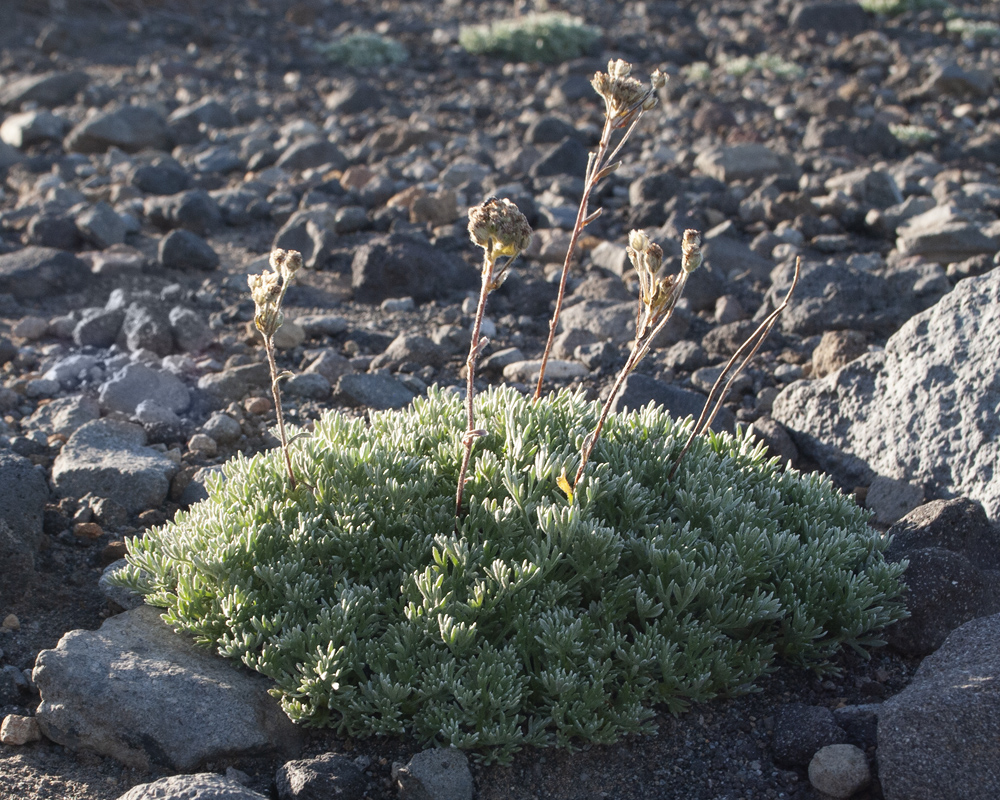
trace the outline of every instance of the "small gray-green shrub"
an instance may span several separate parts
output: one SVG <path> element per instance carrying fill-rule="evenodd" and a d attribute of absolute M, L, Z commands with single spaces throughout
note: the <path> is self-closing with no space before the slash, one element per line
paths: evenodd
<path fill-rule="evenodd" d="M 485 25 L 463 27 L 459 34 L 459 43 L 467 51 L 473 54 L 499 55 L 511 61 L 557 63 L 585 55 L 600 38 L 600 29 L 584 24 L 580 19 L 558 12 L 530 13 L 518 18 L 498 21 Z"/>
<path fill-rule="evenodd" d="M 405 47 L 395 40 L 375 33 L 362 32 L 348 35 L 319 47 L 320 52 L 332 62 L 355 68 L 373 68 L 397 64 L 407 61 L 408 53 Z"/>
<path fill-rule="evenodd" d="M 654 407 L 609 418 L 571 503 L 557 485 L 560 474 L 576 469 L 583 439 L 593 428 L 601 407 L 565 391 L 534 402 L 510 389 L 492 389 L 476 396 L 477 416 L 486 422 L 470 468 L 465 516 L 455 522 L 454 492 L 463 452 L 462 399 L 433 389 L 405 410 L 373 414 L 369 424 L 330 411 L 292 451 L 299 486 L 293 490 L 279 450 L 231 461 L 205 501 L 129 543 L 131 564 L 118 579 L 164 609 L 167 623 L 273 679 L 283 707 L 292 719 L 358 736 L 410 733 L 422 742 L 476 749 L 487 759 L 505 759 L 520 746 L 614 741 L 625 733 L 650 731 L 654 706 L 680 711 L 690 702 L 752 690 L 752 680 L 772 668 L 775 658 L 825 671 L 838 648 L 879 644 L 874 632 L 906 614 L 900 599 L 902 566 L 883 560 L 884 540 L 866 525 L 864 512 L 821 477 L 784 470 L 745 434 L 698 436 L 673 480 L 666 479 L 690 428 Z"/>

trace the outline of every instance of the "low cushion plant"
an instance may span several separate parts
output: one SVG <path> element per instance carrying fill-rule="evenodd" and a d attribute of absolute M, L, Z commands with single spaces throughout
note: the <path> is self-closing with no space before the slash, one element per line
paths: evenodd
<path fill-rule="evenodd" d="M 462 516 L 455 521 L 455 487 L 463 455 L 464 415 L 460 396 L 433 389 L 405 410 L 373 414 L 369 423 L 331 412 L 291 448 L 297 484 L 293 487 L 280 450 L 231 460 L 203 502 L 130 543 L 130 565 L 118 579 L 163 608 L 167 623 L 275 680 L 274 692 L 292 719 L 358 736 L 410 733 L 421 742 L 475 749 L 484 760 L 506 759 L 521 746 L 610 742 L 627 733 L 650 731 L 655 707 L 681 712 L 690 702 L 753 690 L 752 682 L 780 659 L 825 672 L 840 646 L 879 645 L 875 631 L 902 617 L 900 566 L 883 560 L 884 540 L 867 526 L 864 512 L 821 477 L 784 469 L 746 434 L 698 436 L 672 480 L 667 478 L 691 428 L 652 406 L 628 415 L 611 414 L 571 500 L 561 486 L 578 466 L 582 441 L 593 429 L 601 407 L 567 391 L 533 402 L 510 389 L 492 389 L 476 396 L 476 412 L 486 433 L 476 440 Z"/>

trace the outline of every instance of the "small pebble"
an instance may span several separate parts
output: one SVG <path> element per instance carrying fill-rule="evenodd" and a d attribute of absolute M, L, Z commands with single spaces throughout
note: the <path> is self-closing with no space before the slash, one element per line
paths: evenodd
<path fill-rule="evenodd" d="M 20 622 L 18 618 L 15 614 L 8 614 L 0 625 L 0 630 L 7 632 L 14 632 L 20 630 Z"/>
<path fill-rule="evenodd" d="M 206 434 L 200 433 L 192 435 L 187 444 L 188 450 L 194 453 L 210 458 L 216 455 L 218 448 L 216 441 Z"/>

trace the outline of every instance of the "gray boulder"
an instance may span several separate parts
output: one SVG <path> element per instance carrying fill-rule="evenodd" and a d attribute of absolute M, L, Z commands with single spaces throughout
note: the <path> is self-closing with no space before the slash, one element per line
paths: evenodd
<path fill-rule="evenodd" d="M 155 109 L 137 106 L 124 106 L 117 109 L 98 113 L 77 125 L 66 137 L 64 144 L 68 151 L 80 153 L 104 153 L 112 146 L 133 154 L 144 149 L 168 150 L 172 142 L 170 131 L 164 119 Z"/>
<path fill-rule="evenodd" d="M 145 446 L 146 437 L 142 428 L 132 424 L 102 418 L 85 424 L 74 433 L 62 448 L 53 465 L 52 480 L 59 496 L 81 497 L 89 493 L 114 500 L 132 513 L 161 506 L 167 497 L 171 480 L 177 469 L 177 465 L 161 453 Z"/>
<path fill-rule="evenodd" d="M 1000 419 L 1000 367 L 996 356 L 1000 349 L 1000 269 L 962 282 L 932 308 L 910 319 L 887 343 L 884 352 L 869 353 L 820 381 L 795 381 L 775 399 L 772 416 L 789 430 L 800 450 L 844 486 L 869 485 L 876 474 L 923 485 L 928 497 L 966 496 L 982 503 L 991 519 L 1000 516 Z"/>
<path fill-rule="evenodd" d="M 924 659 L 907 688 L 884 703 L 879 711 L 877 756 L 879 777 L 886 800 L 935 800 L 959 796 L 964 800 L 995 800 L 1000 782 L 1000 761 L 997 757 L 996 743 L 1000 738 L 1000 685 L 995 678 L 1000 672 L 1000 614 L 969 621 L 950 635 L 938 651 Z"/>
<path fill-rule="evenodd" d="M 385 369 L 396 370 L 402 365 L 408 362 L 423 366 L 427 365 L 438 368 L 444 365 L 448 354 L 445 348 L 433 342 L 429 337 L 404 333 L 396 337 L 386 350 L 372 361 L 371 369 Z"/>
<path fill-rule="evenodd" d="M 33 299 L 80 290 L 90 273 L 84 263 L 70 252 L 47 247 L 30 246 L 23 249 L 0 256 L 0 293 L 12 294 L 17 300 Z"/>
<path fill-rule="evenodd" d="M 174 348 L 174 338 L 168 314 L 160 304 L 145 304 L 133 303 L 127 308 L 117 340 L 118 345 L 123 345 L 129 351 L 148 350 L 162 357 L 171 354 Z"/>
<path fill-rule="evenodd" d="M 190 405 L 190 393 L 181 380 L 171 373 L 154 369 L 143 364 L 133 362 L 119 371 L 109 380 L 101 385 L 99 397 L 102 406 L 109 410 L 133 414 L 140 403 L 147 400 L 154 400 L 160 405 L 176 413 L 183 413 Z"/>
<path fill-rule="evenodd" d="M 200 773 L 191 775 L 179 775 L 163 778 L 150 783 L 137 785 L 118 798 L 118 800 L 267 800 L 266 796 L 253 791 L 230 779 L 213 773 Z"/>
<path fill-rule="evenodd" d="M 40 652 L 32 675 L 43 699 L 36 713 L 45 736 L 73 750 L 88 749 L 142 770 L 157 763 L 178 771 L 190 771 L 211 760 L 273 754 L 276 750 L 293 756 L 302 742 L 299 732 L 267 692 L 270 681 L 195 645 L 190 638 L 174 633 L 160 618 L 161 610 L 146 605 L 108 619 L 98 631 L 72 631 L 64 635 L 55 649 Z"/>

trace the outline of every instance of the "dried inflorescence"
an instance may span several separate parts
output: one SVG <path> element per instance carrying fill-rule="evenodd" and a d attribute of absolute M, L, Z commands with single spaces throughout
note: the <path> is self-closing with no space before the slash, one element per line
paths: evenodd
<path fill-rule="evenodd" d="M 283 322 L 283 316 L 280 309 L 286 291 L 295 274 L 302 266 L 302 255 L 297 251 L 287 251 L 276 248 L 270 255 L 269 263 L 274 272 L 265 271 L 259 274 L 248 276 L 248 282 L 255 308 L 254 324 L 265 338 L 273 337 Z"/>
<path fill-rule="evenodd" d="M 609 60 L 607 73 L 596 72 L 591 82 L 595 90 L 605 100 L 607 116 L 617 128 L 628 124 L 642 111 L 651 109 L 656 103 L 655 92 L 666 84 L 667 76 L 658 69 L 650 75 L 650 87 L 645 85 L 637 79 L 630 77 L 631 65 L 623 60 Z"/>
<path fill-rule="evenodd" d="M 512 260 L 529 246 L 531 239 L 531 228 L 524 215 L 511 200 L 490 197 L 482 204 L 470 209 L 468 228 L 472 241 L 484 250 L 484 271 L 489 264 L 488 290 L 493 291 L 501 286 L 507 275 L 507 269 Z M 501 264 L 496 263 L 501 256 L 509 259 Z"/>

